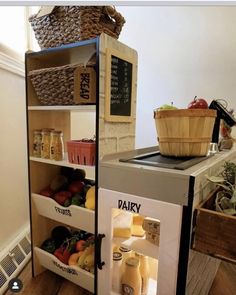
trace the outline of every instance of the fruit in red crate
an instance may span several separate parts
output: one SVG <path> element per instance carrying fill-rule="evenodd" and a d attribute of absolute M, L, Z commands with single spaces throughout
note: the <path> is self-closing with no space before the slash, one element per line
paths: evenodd
<path fill-rule="evenodd" d="M 72 193 L 69 191 L 61 191 L 57 193 L 54 196 L 55 201 L 61 205 L 63 206 L 66 200 L 72 197 Z"/>
<path fill-rule="evenodd" d="M 51 190 L 50 186 L 47 187 L 40 191 L 40 195 L 41 195 L 52 198 L 54 193 L 52 189 Z"/>
<path fill-rule="evenodd" d="M 83 190 L 84 186 L 84 182 L 80 181 L 74 181 L 70 183 L 68 189 L 72 194 L 81 192 Z"/>
<path fill-rule="evenodd" d="M 197 96 L 195 96 L 193 101 L 189 103 L 188 108 L 189 109 L 206 109 L 208 108 L 208 104 L 206 100 L 202 98 L 197 98 Z"/>

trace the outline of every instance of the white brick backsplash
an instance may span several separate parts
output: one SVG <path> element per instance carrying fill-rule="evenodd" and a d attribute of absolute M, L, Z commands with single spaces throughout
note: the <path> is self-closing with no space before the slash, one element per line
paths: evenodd
<path fill-rule="evenodd" d="M 118 150 L 119 152 L 124 151 L 126 151 L 134 149 L 135 139 L 135 137 L 133 136 L 123 136 L 125 137 L 120 137 L 118 140 Z"/>
<path fill-rule="evenodd" d="M 105 156 L 104 155 L 113 153 L 117 152 L 117 138 L 115 137 L 108 138 L 108 137 L 106 138 L 100 138 L 99 144 L 100 156 L 101 157 Z"/>

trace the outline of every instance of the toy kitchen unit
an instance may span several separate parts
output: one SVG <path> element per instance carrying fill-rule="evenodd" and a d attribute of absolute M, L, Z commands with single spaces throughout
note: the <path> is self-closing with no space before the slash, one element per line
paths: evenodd
<path fill-rule="evenodd" d="M 125 256 L 128 250 L 131 258 L 140 255 L 148 258 L 148 264 L 145 291 L 141 294 L 154 295 L 207 295 L 219 266 L 220 260 L 194 250 L 194 214 L 195 208 L 206 196 L 212 189 L 212 185 L 206 180 L 206 174 L 215 175 L 221 170 L 224 161 L 232 161 L 236 159 L 236 149 L 234 148 L 229 151 L 222 151 L 209 156 L 175 159 L 161 156 L 157 146 L 130 151 L 106 155 L 100 160 L 99 169 L 98 214 L 98 230 L 99 244 L 97 264 L 98 268 L 97 295 L 106 295 L 122 294 L 133 294 L 131 289 L 122 290 L 125 285 L 124 281 L 118 289 L 113 280 L 120 276 L 116 268 L 120 257 L 114 257 L 113 252 L 124 249 Z M 120 280 L 128 280 L 128 275 L 133 282 L 134 276 L 126 272 L 125 276 L 121 276 Z M 135 265 L 131 259 L 130 268 L 134 273 Z M 144 226 L 140 227 L 141 222 Z"/>

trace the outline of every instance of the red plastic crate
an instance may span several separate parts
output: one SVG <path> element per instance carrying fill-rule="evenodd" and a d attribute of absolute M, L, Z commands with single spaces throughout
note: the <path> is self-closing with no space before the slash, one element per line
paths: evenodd
<path fill-rule="evenodd" d="M 83 165 L 95 165 L 95 158 L 96 142 L 88 142 L 81 140 L 72 140 L 67 142 L 68 159 L 70 163 L 71 163 Z"/>

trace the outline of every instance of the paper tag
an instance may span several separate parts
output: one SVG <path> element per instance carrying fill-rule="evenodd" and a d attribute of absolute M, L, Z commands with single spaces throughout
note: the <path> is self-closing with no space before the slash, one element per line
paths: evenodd
<path fill-rule="evenodd" d="M 74 75 L 74 99 L 76 103 L 82 104 L 95 103 L 96 101 L 96 74 L 95 70 L 91 67 L 79 67 L 75 70 Z"/>
<path fill-rule="evenodd" d="M 56 6 L 42 6 L 39 11 L 37 15 L 37 18 L 47 15 L 51 14 L 55 7 Z"/>

